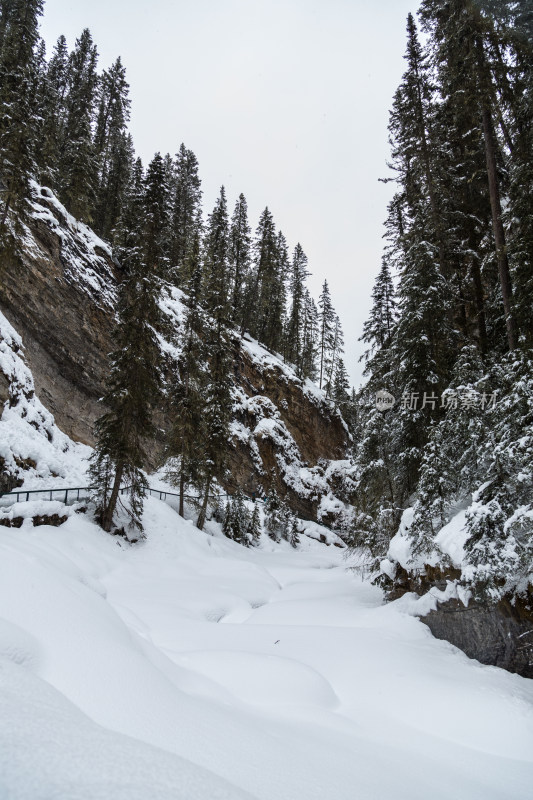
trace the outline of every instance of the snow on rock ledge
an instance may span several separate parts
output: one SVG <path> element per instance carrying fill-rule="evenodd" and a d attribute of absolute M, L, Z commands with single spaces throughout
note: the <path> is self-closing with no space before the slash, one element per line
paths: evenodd
<path fill-rule="evenodd" d="M 0 424 L 0 490 L 5 492 L 22 485 L 25 489 L 40 488 L 44 480 L 49 489 L 55 486 L 74 485 L 83 486 L 86 480 L 84 459 L 90 451 L 86 446 L 74 443 L 57 427 L 53 416 L 43 405 L 36 395 L 32 374 L 25 362 L 22 339 L 0 311 L 0 381 L 4 391 L 0 398 L 3 402 Z"/>

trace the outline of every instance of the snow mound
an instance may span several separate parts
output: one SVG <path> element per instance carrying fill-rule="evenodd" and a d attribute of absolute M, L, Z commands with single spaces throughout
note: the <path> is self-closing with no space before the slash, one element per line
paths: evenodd
<path fill-rule="evenodd" d="M 315 670 L 294 660 L 271 655 L 267 656 L 236 651 L 214 651 L 187 652 L 180 657 L 178 663 L 221 684 L 243 702 L 261 706 L 271 706 L 280 705 L 286 709 L 293 705 L 308 705 L 331 708 L 338 704 L 338 699 L 328 682 Z"/>
<path fill-rule="evenodd" d="M 14 624 L 4 619 L 0 618 L 0 659 L 6 659 L 16 664 L 35 670 L 39 667 L 42 657 L 42 649 L 37 639 L 26 631 Z"/>
<path fill-rule="evenodd" d="M 222 537 L 199 531 L 162 502 L 149 497 L 144 518 L 147 540 L 133 547 L 105 534 L 84 515 L 73 515 L 60 527 L 22 525 L 21 529 L 0 529 L 0 630 L 0 796 L 16 800 L 98 800 L 111 797 L 121 800 L 206 800 L 250 798 L 257 800 L 344 800 L 397 797 L 401 800 L 425 800 L 429 781 L 434 799 L 441 800 L 459 794 L 471 800 L 529 800 L 533 768 L 533 692 L 530 681 L 474 663 L 446 643 L 437 641 L 400 604 L 383 605 L 381 592 L 345 569 L 344 552 L 309 539 L 301 552 L 284 546 L 247 550 Z M 205 614 L 216 609 L 227 614 L 217 622 Z"/>
<path fill-rule="evenodd" d="M 0 796 L 12 800 L 110 800 L 240 800 L 252 800 L 252 796 L 207 770 L 185 759 L 131 738 L 106 730 L 92 721 L 49 684 L 27 671 L 0 657 Z"/>

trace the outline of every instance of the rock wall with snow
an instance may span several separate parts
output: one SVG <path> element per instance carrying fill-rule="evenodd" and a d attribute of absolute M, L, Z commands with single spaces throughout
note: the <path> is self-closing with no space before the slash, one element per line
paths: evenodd
<path fill-rule="evenodd" d="M 506 598 L 489 605 L 477 601 L 463 584 L 461 577 L 465 564 L 465 509 L 459 510 L 435 537 L 435 550 L 431 557 L 422 557 L 412 554 L 412 543 L 407 534 L 413 518 L 413 508 L 408 508 L 404 512 L 398 532 L 391 540 L 387 558 L 381 562 L 382 584 L 389 592 L 389 599 L 402 599 L 409 611 L 423 620 L 436 638 L 450 642 L 483 664 L 499 667 L 533 679 L 533 618 L 530 595 L 510 601 Z"/>
<path fill-rule="evenodd" d="M 23 340 L 0 311 L 0 492 L 10 492 L 24 485 L 25 489 L 39 489 L 44 485 L 48 488 L 64 486 L 85 486 L 86 459 L 91 449 L 80 443 L 75 443 L 58 428 L 53 416 L 36 395 L 33 377 L 26 363 Z"/>
<path fill-rule="evenodd" d="M 108 246 L 87 227 L 73 218 L 48 189 L 33 185 L 32 218 L 25 229 L 21 259 L 8 258 L 3 265 L 0 307 L 20 348 L 24 345 L 24 362 L 32 374 L 32 389 L 65 434 L 76 442 L 93 445 L 93 422 L 103 410 L 98 401 L 103 394 L 108 365 L 107 355 L 112 348 L 116 286 L 121 273 Z M 349 436 L 342 419 L 314 384 L 301 381 L 281 359 L 251 340 L 234 335 L 234 417 L 231 432 L 230 475 L 221 481 L 231 491 L 239 486 L 247 493 L 264 491 L 272 480 L 298 514 L 327 521 L 349 516 L 350 478 L 344 477 L 345 459 Z M 161 304 L 178 329 L 182 312 L 179 291 L 169 286 Z M 13 377 L 8 367 L 0 367 L 0 400 L 8 397 Z M 152 468 L 161 466 L 162 443 L 154 440 L 148 448 Z M 169 411 L 162 406 L 158 414 L 157 425 L 163 432 L 170 423 Z M 172 351 L 173 345 L 162 340 L 163 350 Z"/>

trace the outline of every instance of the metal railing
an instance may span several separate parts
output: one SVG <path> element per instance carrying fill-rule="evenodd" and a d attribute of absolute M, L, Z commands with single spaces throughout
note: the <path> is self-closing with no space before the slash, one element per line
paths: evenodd
<path fill-rule="evenodd" d="M 91 493 L 97 487 L 65 487 L 67 488 L 37 489 L 17 489 L 11 492 L 0 493 L 0 506 L 16 502 L 27 502 L 31 499 L 42 499 L 48 501 L 58 500 L 66 505 L 89 499 Z M 167 498 L 180 498 L 179 493 L 170 492 L 166 490 L 147 487 L 146 492 L 151 496 L 155 496 L 163 502 L 167 502 Z M 339 536 L 338 531 L 325 523 L 308 518 L 300 516 L 298 518 L 303 521 L 317 523 Z M 210 502 L 217 501 L 233 497 L 231 494 L 209 495 Z M 258 493 L 252 496 L 248 495 L 242 495 L 250 501 L 264 500 L 265 496 Z M 183 496 L 185 500 L 200 502 L 203 497 L 189 494 Z M 128 491 L 131 487 L 125 486 L 120 489 L 121 494 Z M 17 498 L 8 501 L 4 503 L 5 498 Z M 33 497 L 41 494 L 41 498 Z"/>
<path fill-rule="evenodd" d="M 31 490 L 25 489 L 18 489 L 12 492 L 0 493 L 0 504 L 6 498 L 17 498 L 11 502 L 27 502 L 31 499 L 41 499 L 49 501 L 57 499 L 66 504 L 75 502 L 83 499 L 87 499 L 92 487 L 69 487 L 67 488 L 43 489 L 35 489 Z M 35 498 L 34 495 L 41 495 L 41 498 Z"/>

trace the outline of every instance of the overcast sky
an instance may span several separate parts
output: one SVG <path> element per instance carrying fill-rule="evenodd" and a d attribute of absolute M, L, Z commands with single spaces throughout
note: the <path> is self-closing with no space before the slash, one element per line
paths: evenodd
<path fill-rule="evenodd" d="M 357 386 L 361 375 L 359 336 L 369 308 L 374 277 L 379 270 L 386 205 L 393 189 L 377 181 L 386 174 L 388 109 L 404 69 L 405 23 L 408 11 L 416 11 L 417 1 L 407 0 L 156 0 L 90 0 L 45 0 L 45 13 L 41 29 L 49 55 L 58 36 L 65 33 L 70 48 L 83 28 L 89 26 L 100 55 L 99 68 L 108 67 L 120 54 L 127 71 L 132 101 L 131 129 L 137 152 L 146 164 L 156 151 L 175 153 L 182 141 L 198 155 L 206 213 L 212 209 L 222 183 L 226 188 L 230 212 L 240 191 L 246 195 L 253 229 L 263 208 L 268 205 L 292 249 L 299 240 L 309 259 L 311 290 L 316 299 L 324 279 L 328 279 L 334 304 L 345 330 L 347 370 Z"/>

